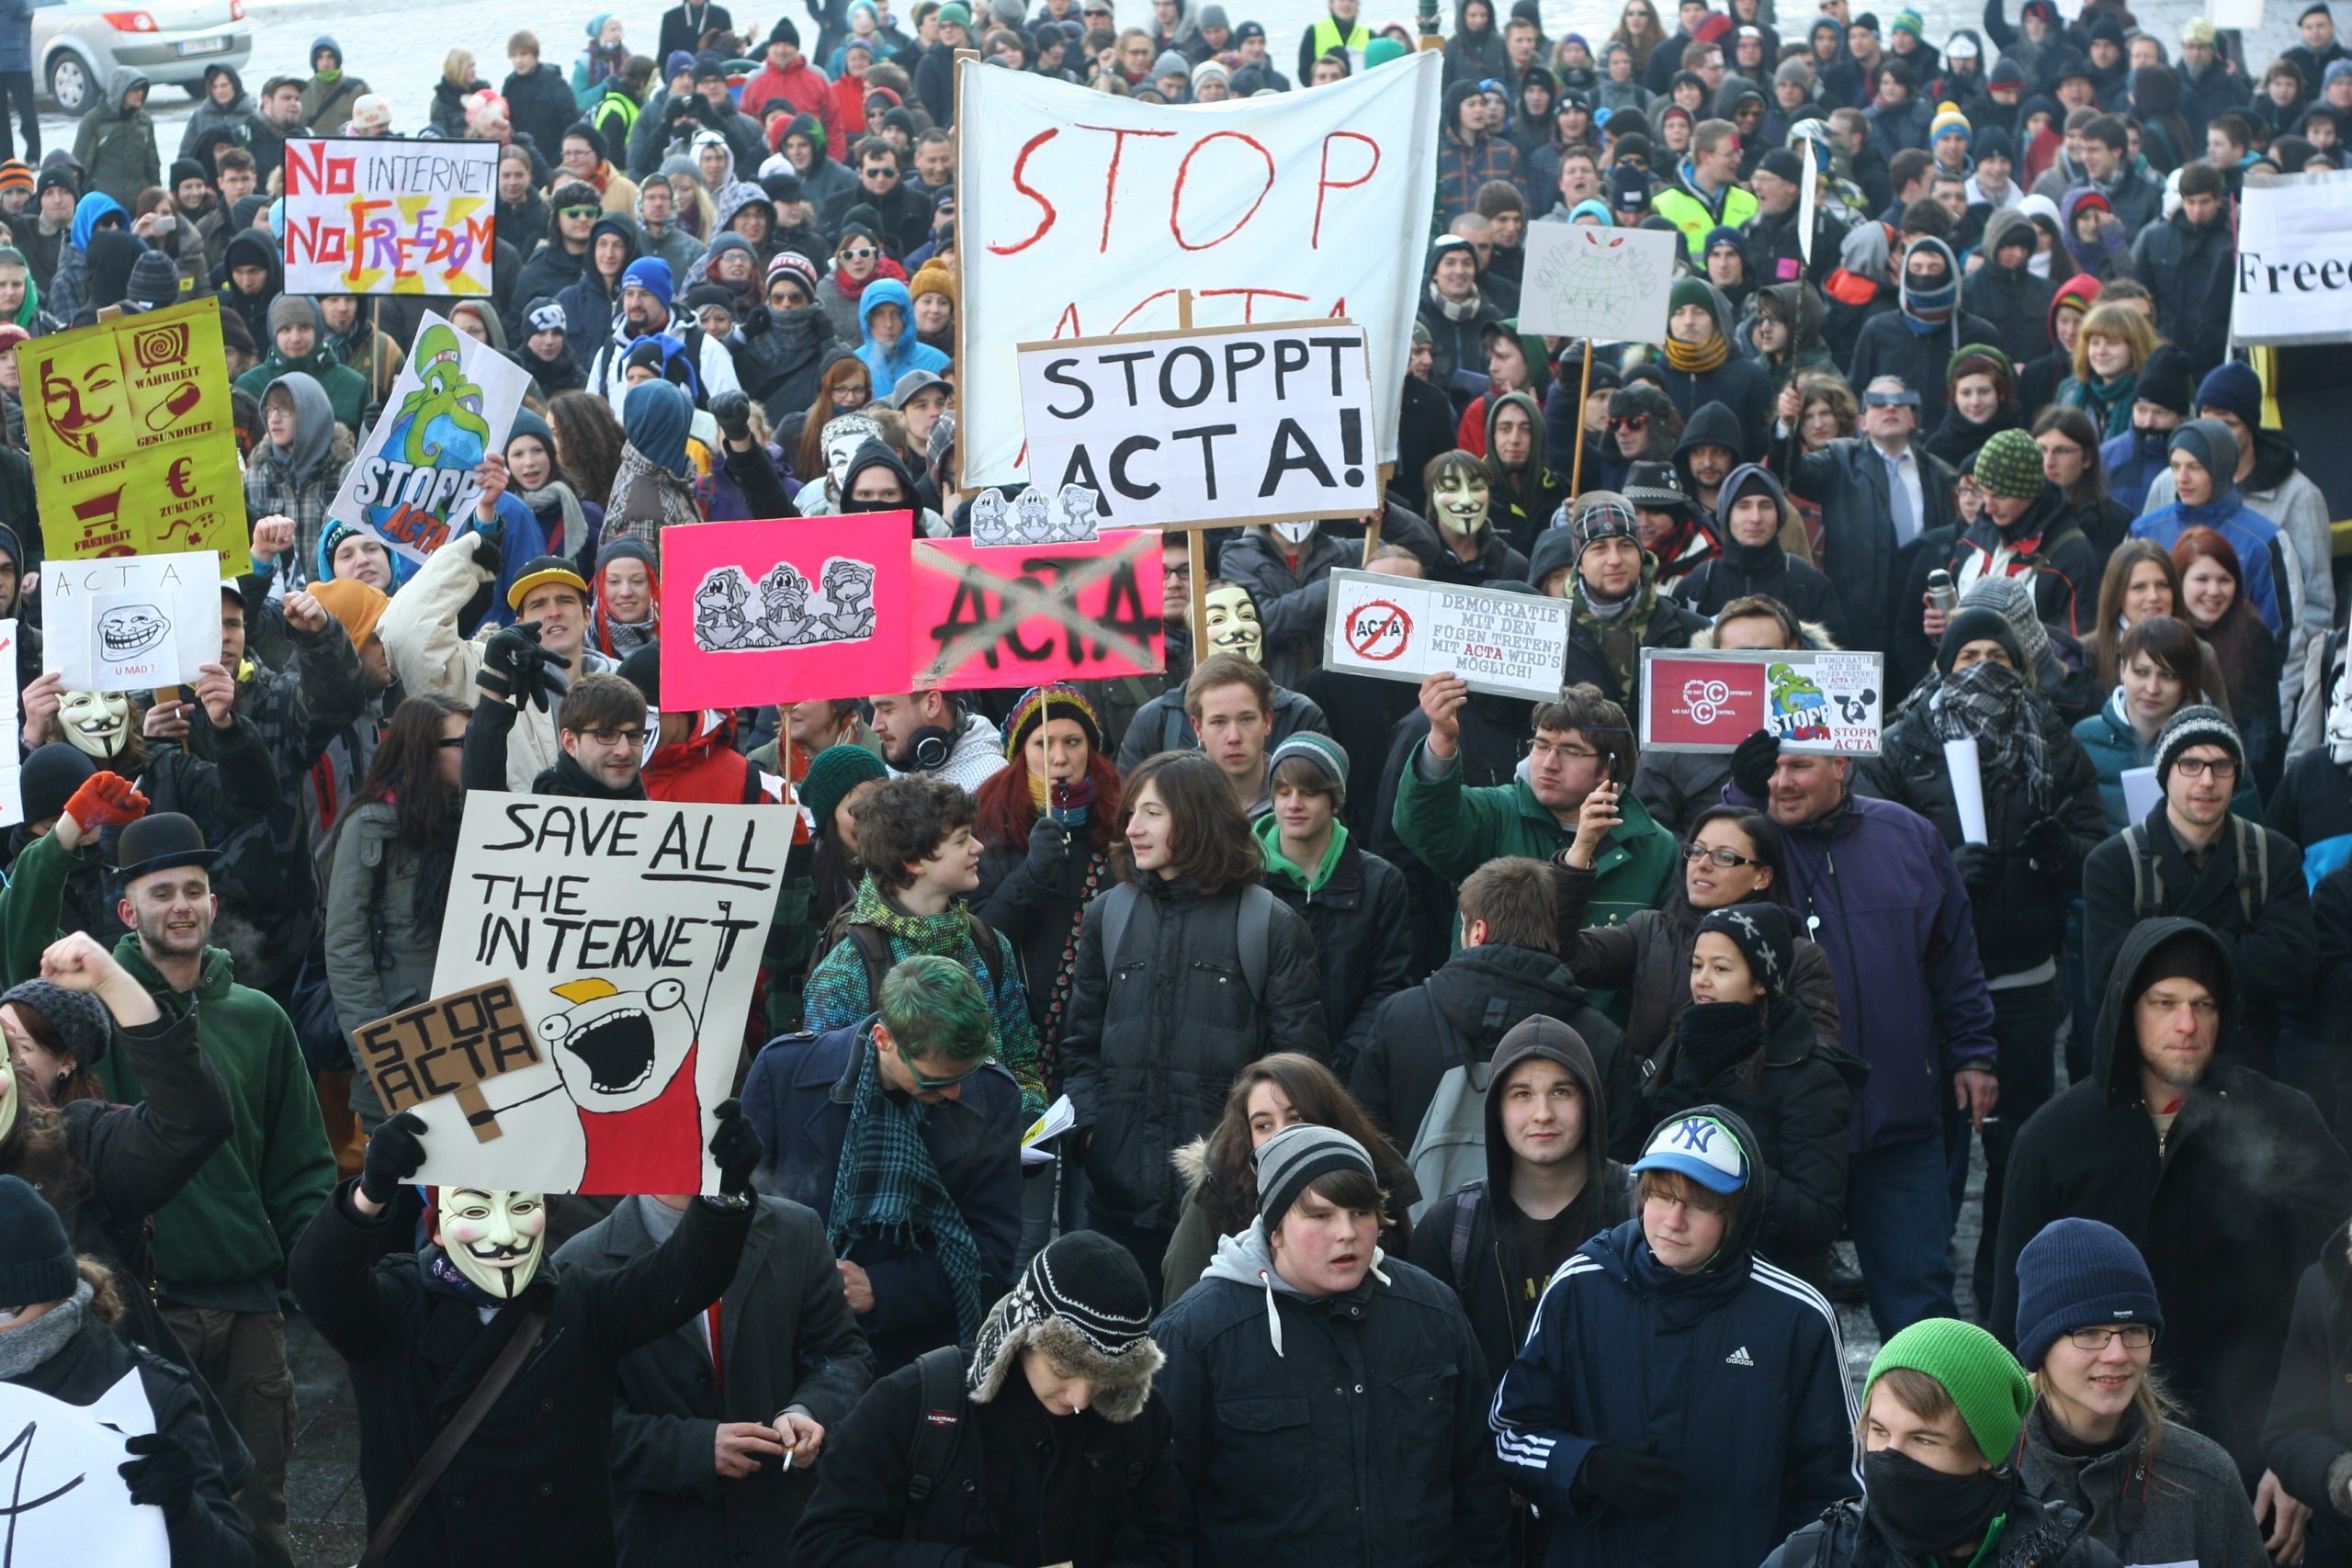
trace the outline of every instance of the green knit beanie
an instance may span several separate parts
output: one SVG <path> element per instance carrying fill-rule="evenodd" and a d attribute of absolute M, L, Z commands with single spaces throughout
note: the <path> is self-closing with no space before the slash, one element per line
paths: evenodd
<path fill-rule="evenodd" d="M 833 815 L 841 801 L 856 786 L 866 780 L 886 778 L 888 773 L 881 758 L 855 744 L 842 744 L 826 749 L 812 758 L 798 793 L 799 801 L 809 809 L 819 833 L 831 833 Z"/>
<path fill-rule="evenodd" d="M 1865 1406 L 1877 1380 L 1890 1368 L 1908 1368 L 1932 1378 L 1948 1393 L 1982 1454 L 1996 1468 L 2007 1462 L 2035 1394 L 2019 1362 L 1993 1335 L 1974 1325 L 1951 1318 L 1928 1318 L 1910 1325 L 1887 1341 L 1871 1364 L 1864 1390 Z"/>
<path fill-rule="evenodd" d="M 2013 428 L 1996 433 L 1978 451 L 1975 467 L 1976 483 L 1989 494 L 2030 501 L 2040 498 L 2044 483 L 2041 450 L 2032 436 L 2024 430 Z"/>
<path fill-rule="evenodd" d="M 1696 306 L 1708 311 L 1712 319 L 1715 317 L 1714 295 L 1705 280 L 1691 276 L 1676 280 L 1669 290 L 1669 312 L 1689 306 Z M 1721 320 L 1716 317 L 1719 328 Z"/>

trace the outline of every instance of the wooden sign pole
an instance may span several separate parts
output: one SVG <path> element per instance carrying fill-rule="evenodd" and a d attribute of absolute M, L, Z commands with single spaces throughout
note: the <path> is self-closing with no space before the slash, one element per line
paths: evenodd
<path fill-rule="evenodd" d="M 1205 614 L 1205 585 L 1214 571 L 1205 558 L 1205 531 L 1199 525 L 1186 524 L 1181 530 L 1187 538 L 1189 562 L 1189 613 L 1194 669 L 1207 656 L 1208 641 Z M 1178 289 L 1176 299 L 1180 331 L 1190 332 L 1193 326 L 1193 297 L 1191 289 Z"/>
<path fill-rule="evenodd" d="M 1577 433 L 1576 449 L 1572 460 L 1571 503 L 1581 491 L 1580 479 L 1582 456 L 1585 445 L 1585 408 L 1589 398 L 1592 355 L 1591 341 L 1589 336 L 1583 342 L 1578 399 L 1576 408 L 1574 427 Z"/>

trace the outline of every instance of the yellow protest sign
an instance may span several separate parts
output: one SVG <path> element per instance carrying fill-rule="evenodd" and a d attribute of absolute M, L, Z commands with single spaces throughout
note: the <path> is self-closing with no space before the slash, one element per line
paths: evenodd
<path fill-rule="evenodd" d="M 217 299 L 209 298 L 152 312 L 128 313 L 95 326 L 28 341 L 16 351 L 46 552 L 51 561 L 141 554 L 218 550 L 224 577 L 244 563 L 246 523 Z"/>

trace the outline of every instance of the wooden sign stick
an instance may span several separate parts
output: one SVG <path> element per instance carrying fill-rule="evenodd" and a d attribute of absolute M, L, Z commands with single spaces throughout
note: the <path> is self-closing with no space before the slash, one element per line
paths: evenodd
<path fill-rule="evenodd" d="M 503 1135 L 503 1130 L 498 1124 L 495 1112 L 485 1100 L 478 1084 L 465 1084 L 455 1089 L 454 1096 L 479 1144 L 494 1141 Z"/>
<path fill-rule="evenodd" d="M 1571 503 L 1581 491 L 1580 479 L 1582 456 L 1585 445 L 1584 424 L 1586 404 L 1589 399 L 1592 353 L 1591 341 L 1588 335 L 1583 344 L 1579 391 L 1575 418 L 1577 443 L 1572 460 Z"/>

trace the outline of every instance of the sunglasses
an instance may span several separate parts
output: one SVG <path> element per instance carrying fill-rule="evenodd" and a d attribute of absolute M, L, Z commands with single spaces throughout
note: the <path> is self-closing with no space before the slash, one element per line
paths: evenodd
<path fill-rule="evenodd" d="M 808 303 L 808 296 L 797 288 L 771 290 L 766 298 L 772 306 L 786 307 L 795 307 Z"/>
<path fill-rule="evenodd" d="M 602 208 L 594 206 L 582 206 L 579 207 L 569 207 L 559 209 L 560 216 L 566 218 L 582 218 L 593 219 L 601 215 Z"/>
<path fill-rule="evenodd" d="M 455 737 L 446 737 L 439 739 L 437 743 L 438 749 L 447 750 L 454 749 L 462 750 L 467 743 L 466 738 L 462 735 Z"/>
<path fill-rule="evenodd" d="M 1634 414 L 1625 416 L 1610 416 L 1608 422 L 1611 432 L 1630 431 L 1638 434 L 1645 431 L 1650 417 L 1645 414 Z"/>
<path fill-rule="evenodd" d="M 983 1058 L 961 1073 L 936 1080 L 926 1077 L 914 1064 L 911 1054 L 902 1049 L 899 1054 L 901 1062 L 919 1092 L 936 1092 L 957 1087 L 989 1064 L 992 1058 Z"/>
<path fill-rule="evenodd" d="M 838 253 L 839 256 L 844 259 L 864 261 L 875 259 L 879 254 L 875 247 L 857 247 L 845 249 Z"/>

